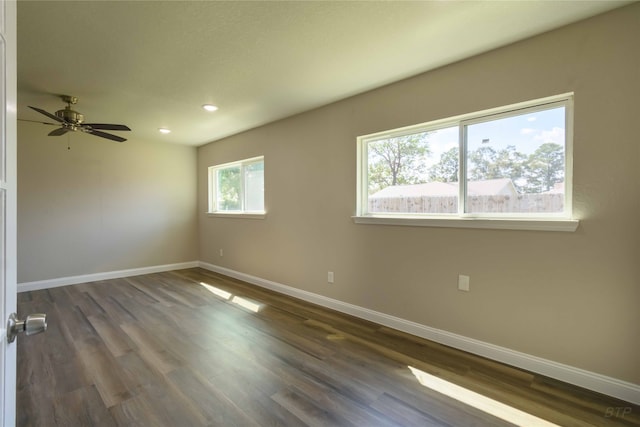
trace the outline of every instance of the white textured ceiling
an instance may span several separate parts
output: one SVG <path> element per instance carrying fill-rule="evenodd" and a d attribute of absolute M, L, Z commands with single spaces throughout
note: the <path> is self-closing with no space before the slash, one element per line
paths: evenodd
<path fill-rule="evenodd" d="M 78 109 L 89 122 L 123 123 L 131 127 L 132 132 L 113 132 L 128 138 L 199 145 L 344 98 L 583 19 L 631 2 L 627 1 L 514 1 L 330 2 L 300 1 L 296 2 L 132 1 L 19 1 L 18 6 L 18 115 L 20 119 L 47 121 L 45 117 L 26 107 L 32 105 L 53 112 L 64 106 L 58 95 L 67 94 L 79 97 Z M 217 112 L 207 113 L 200 107 L 207 102 L 220 106 Z M 161 127 L 171 128 L 172 134 L 162 135 L 156 130 Z M 43 135 L 52 128 L 43 125 Z"/>

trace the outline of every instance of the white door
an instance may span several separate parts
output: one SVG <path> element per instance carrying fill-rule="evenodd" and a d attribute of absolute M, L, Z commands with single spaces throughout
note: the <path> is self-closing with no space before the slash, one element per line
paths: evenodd
<path fill-rule="evenodd" d="M 6 327 L 8 316 L 16 311 L 16 221 L 17 203 L 16 199 L 17 159 L 16 126 L 16 84 L 16 1 L 0 0 L 0 203 L 0 371 L 0 427 L 14 426 L 16 419 L 16 341 L 9 343 L 7 339 Z"/>

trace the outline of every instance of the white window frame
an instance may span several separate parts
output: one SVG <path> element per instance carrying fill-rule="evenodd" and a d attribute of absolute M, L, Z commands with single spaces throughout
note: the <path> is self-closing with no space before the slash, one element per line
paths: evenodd
<path fill-rule="evenodd" d="M 264 210 L 259 211 L 253 211 L 245 210 L 246 201 L 245 172 L 245 167 L 258 163 L 264 164 L 264 156 L 258 156 L 242 160 L 220 164 L 208 167 L 208 216 L 215 217 L 262 219 L 266 217 L 266 206 L 263 201 Z M 241 209 L 232 211 L 226 210 L 217 210 L 217 190 L 218 186 L 217 177 L 217 171 L 233 167 L 240 167 L 241 192 L 240 197 L 241 205 Z"/>
<path fill-rule="evenodd" d="M 394 225 L 463 228 L 480 228 L 545 231 L 576 231 L 580 221 L 573 217 L 572 205 L 573 147 L 573 92 L 559 95 L 510 105 L 382 132 L 357 137 L 357 190 L 356 215 L 352 217 L 355 223 L 363 224 Z M 465 213 L 467 170 L 466 130 L 468 125 L 544 110 L 561 106 L 565 106 L 565 182 L 564 211 L 559 213 Z M 368 144 L 378 140 L 441 129 L 455 126 L 459 128 L 459 183 L 458 212 L 451 214 L 374 213 L 368 213 Z"/>

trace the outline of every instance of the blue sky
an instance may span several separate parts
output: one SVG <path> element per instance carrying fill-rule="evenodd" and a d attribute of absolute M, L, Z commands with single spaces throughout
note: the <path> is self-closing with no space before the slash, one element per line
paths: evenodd
<path fill-rule="evenodd" d="M 525 154 L 533 153 L 542 143 L 553 142 L 565 146 L 565 107 L 558 107 L 552 109 L 528 113 L 496 120 L 469 125 L 467 129 L 468 135 L 468 149 L 472 151 L 482 146 L 488 146 L 497 151 L 505 148 L 509 145 L 515 145 L 517 150 Z M 437 130 L 431 133 L 428 138 L 431 155 L 429 161 L 430 165 L 437 163 L 441 154 L 458 145 L 458 127 Z"/>

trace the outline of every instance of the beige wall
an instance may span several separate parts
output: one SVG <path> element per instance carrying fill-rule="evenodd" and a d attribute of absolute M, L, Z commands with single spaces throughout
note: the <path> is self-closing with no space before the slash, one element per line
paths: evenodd
<path fill-rule="evenodd" d="M 197 260 L 196 173 L 196 148 L 175 145 L 146 143 L 132 139 L 120 144 L 92 136 L 76 133 L 69 136 L 71 150 L 67 150 L 67 137 L 48 137 L 51 127 L 19 121 L 18 134 L 18 283 L 192 261 Z"/>
<path fill-rule="evenodd" d="M 447 67 L 201 147 L 198 156 L 200 260 L 472 338 L 635 383 L 640 385 L 640 341 L 637 334 L 640 323 L 640 150 L 638 123 L 640 111 L 640 5 L 634 5 Z M 581 223 L 576 233 L 508 231 L 357 225 L 351 220 L 356 204 L 356 136 L 571 91 L 575 92 L 574 210 Z M 266 220 L 219 219 L 205 216 L 207 166 L 264 154 L 267 216 Z M 458 273 L 471 276 L 471 293 L 456 290 Z M 335 271 L 335 285 L 326 284 L 328 270 Z"/>

